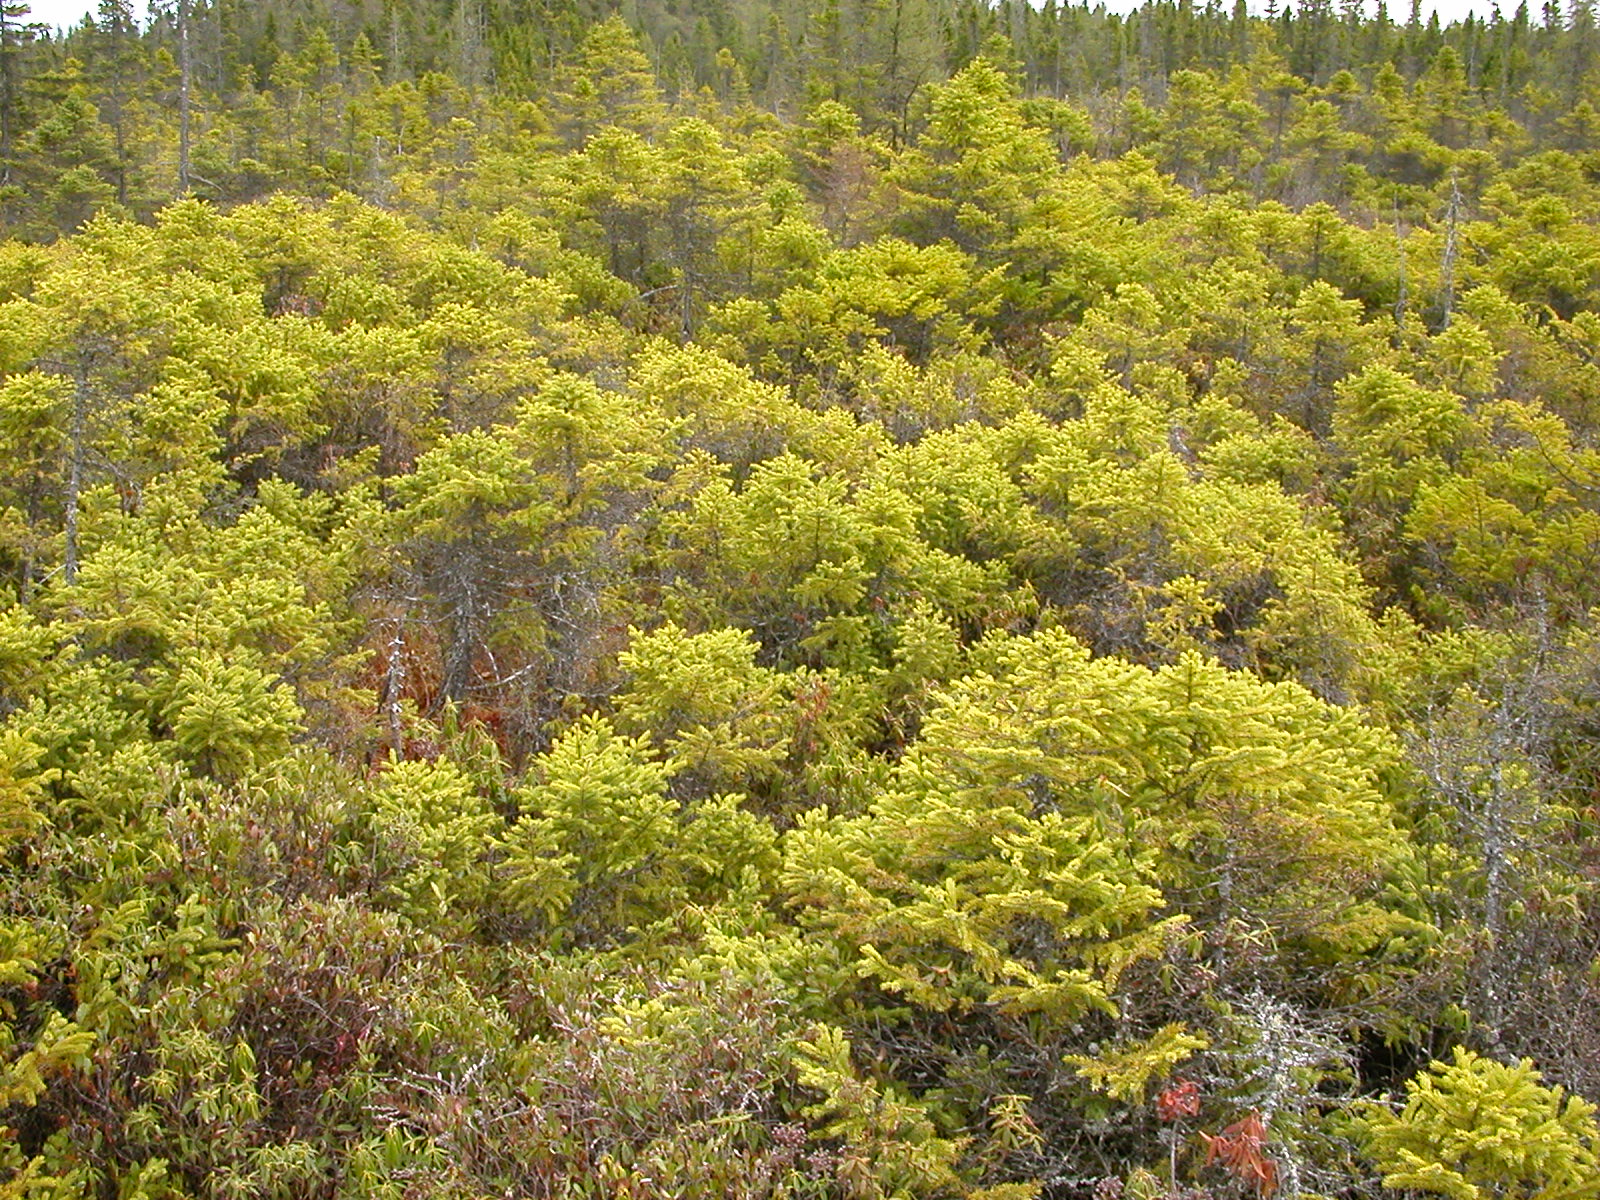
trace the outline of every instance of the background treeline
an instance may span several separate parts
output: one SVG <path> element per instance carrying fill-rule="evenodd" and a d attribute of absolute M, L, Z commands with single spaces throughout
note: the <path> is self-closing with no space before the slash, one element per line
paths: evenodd
<path fill-rule="evenodd" d="M 1316 2 L 1253 18 L 1242 6 L 1153 3 L 1125 17 L 1090 8 L 956 0 L 827 0 L 821 3 L 629 3 L 621 14 L 637 45 L 598 8 L 508 0 L 166 0 L 142 21 L 131 0 L 103 0 L 97 13 L 61 38 L 28 23 L 26 3 L 8 0 L 0 36 L 0 217 L 35 236 L 69 231 L 90 212 L 111 204 L 142 217 L 187 190 L 228 205 L 284 188 L 319 195 L 339 187 L 384 203 L 395 175 L 447 138 L 457 159 L 540 145 L 577 147 L 599 123 L 649 127 L 659 100 L 750 132 L 790 127 L 828 100 L 845 106 L 864 135 L 901 150 L 924 135 L 932 118 L 932 89 L 983 54 L 1003 66 L 1062 153 L 1112 157 L 1140 148 L 1186 186 L 1302 205 L 1320 200 L 1368 217 L 1425 211 L 1430 190 L 1453 173 L 1473 205 L 1496 169 L 1546 149 L 1589 154 L 1600 115 L 1600 34 L 1588 1 L 1450 24 Z M 654 76 L 648 97 L 633 92 L 645 69 Z"/>
<path fill-rule="evenodd" d="M 178 4 L 138 31 L 116 5 L 60 42 L 28 36 L 19 4 L 4 5 L 5 240 L 0 250 L 0 1197 L 1119 1197 L 1380 1196 L 1570 1200 L 1600 1195 L 1600 883 L 1600 228 L 1586 10 L 1438 29 L 1305 8 L 1269 19 L 1155 6 L 1129 19 L 1054 8 L 512 14 L 490 7 Z"/>

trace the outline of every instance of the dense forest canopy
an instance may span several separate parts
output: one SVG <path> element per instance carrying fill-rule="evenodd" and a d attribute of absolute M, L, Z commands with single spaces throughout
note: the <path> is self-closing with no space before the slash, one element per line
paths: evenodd
<path fill-rule="evenodd" d="M 119 0 L 57 37 L 0 0 L 0 1197 L 154 1200 L 242 1197 L 970 1197 L 974 1200 L 1442 1196 L 1462 1200 L 1600 1197 L 1600 362 L 1600 36 L 1588 0 L 1449 24 L 1354 5 L 1149 4 L 1136 12 L 975 0 L 640 0 L 164 0 L 147 19 Z"/>

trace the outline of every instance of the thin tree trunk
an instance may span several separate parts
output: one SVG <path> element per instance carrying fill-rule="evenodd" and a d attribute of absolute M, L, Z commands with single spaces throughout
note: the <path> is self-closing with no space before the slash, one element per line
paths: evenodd
<path fill-rule="evenodd" d="M 439 693 L 435 703 L 436 710 L 451 702 L 459 702 L 465 698 L 471 683 L 473 662 L 478 642 L 480 614 L 476 587 L 470 577 L 462 577 L 457 581 L 459 587 L 450 616 L 450 639 L 446 650 Z"/>
<path fill-rule="evenodd" d="M 189 25 L 188 0 L 177 0 L 176 14 L 179 45 L 180 86 L 179 93 L 180 123 L 178 177 L 178 192 L 181 197 L 190 191 L 190 163 L 192 108 L 191 97 L 192 75 L 192 60 Z"/>
<path fill-rule="evenodd" d="M 405 645 L 400 622 L 396 619 L 395 630 L 389 646 L 389 654 L 385 684 L 385 704 L 391 750 L 396 760 L 403 757 L 404 745 L 401 695 L 405 685 Z"/>
<path fill-rule="evenodd" d="M 1401 224 L 1399 201 L 1396 197 L 1394 204 L 1394 229 L 1396 246 L 1398 273 L 1398 293 L 1394 308 L 1394 314 L 1397 331 L 1403 329 L 1408 303 L 1408 285 L 1405 247 Z"/>
<path fill-rule="evenodd" d="M 1458 228 L 1461 204 L 1461 197 L 1456 175 L 1451 173 L 1451 196 L 1447 213 L 1447 223 L 1446 238 L 1441 263 L 1441 299 L 1442 313 L 1439 330 L 1448 329 L 1452 319 L 1455 296 L 1455 268 L 1459 250 L 1458 243 Z"/>
<path fill-rule="evenodd" d="M 0 0 L 0 185 L 11 182 L 11 162 L 14 133 L 13 124 L 16 84 L 14 59 L 18 42 L 16 25 L 7 6 L 7 0 Z"/>
<path fill-rule="evenodd" d="M 65 544 L 63 564 L 63 578 L 68 587 L 76 583 L 79 564 L 79 502 L 82 488 L 85 453 L 85 432 L 90 388 L 87 371 L 80 368 L 76 378 L 70 431 L 69 464 L 64 522 L 65 532 Z"/>

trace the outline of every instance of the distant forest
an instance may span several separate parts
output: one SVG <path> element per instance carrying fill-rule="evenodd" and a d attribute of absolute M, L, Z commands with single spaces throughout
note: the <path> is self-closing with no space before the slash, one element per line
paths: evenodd
<path fill-rule="evenodd" d="M 107 205 L 142 216 L 182 192 L 232 205 L 280 188 L 321 195 L 337 187 L 377 200 L 426 144 L 453 128 L 457 156 L 578 143 L 599 124 L 651 125 L 667 112 L 695 112 L 746 134 L 839 119 L 820 105 L 841 104 L 856 131 L 896 149 L 915 143 L 930 121 L 932 91 L 982 54 L 1013 78 L 1032 121 L 1049 130 L 1063 154 L 1114 157 L 1138 149 L 1186 186 L 1303 206 L 1320 200 L 1361 215 L 1430 215 L 1430 191 L 1450 175 L 1474 205 L 1497 168 L 1545 150 L 1594 151 L 1600 35 L 1588 0 L 1531 14 L 1526 6 L 1441 27 L 1436 15 L 1364 13 L 1358 3 L 1269 6 L 1255 17 L 1243 5 L 1151 3 L 1124 17 L 1097 8 L 970 0 L 829 0 L 825 3 L 584 6 L 511 0 L 166 0 L 140 21 L 131 0 L 105 0 L 91 18 L 57 39 L 28 22 L 26 3 L 6 0 L 0 27 L 0 209 L 11 228 L 38 236 L 65 231 Z"/>

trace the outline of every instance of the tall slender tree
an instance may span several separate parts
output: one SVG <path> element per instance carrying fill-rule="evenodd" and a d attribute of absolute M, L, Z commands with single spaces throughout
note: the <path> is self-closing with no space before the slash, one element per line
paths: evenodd
<path fill-rule="evenodd" d="M 11 183 L 16 136 L 18 132 L 20 98 L 22 81 L 22 59 L 28 45 L 38 33 L 39 25 L 28 21 L 32 9 L 26 0 L 0 0 L 0 185 Z"/>
<path fill-rule="evenodd" d="M 115 177 L 117 202 L 127 205 L 129 164 L 127 140 L 127 109 L 132 72 L 137 53 L 133 45 L 137 32 L 131 0 L 100 0 L 97 12 L 96 28 L 99 36 L 98 72 L 101 98 L 100 115 L 112 130 L 116 156 Z"/>

